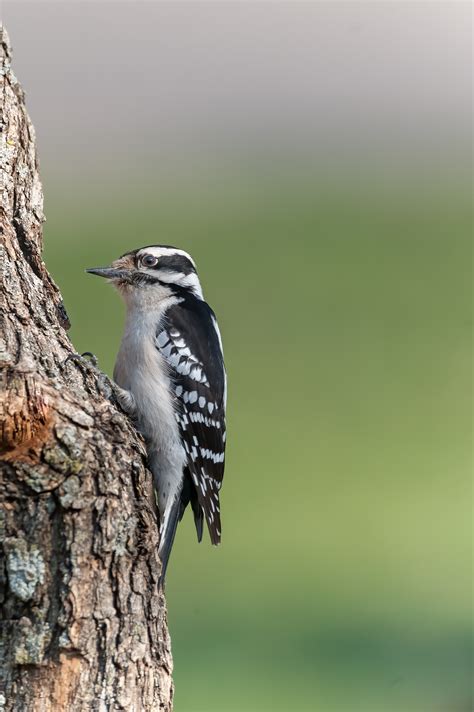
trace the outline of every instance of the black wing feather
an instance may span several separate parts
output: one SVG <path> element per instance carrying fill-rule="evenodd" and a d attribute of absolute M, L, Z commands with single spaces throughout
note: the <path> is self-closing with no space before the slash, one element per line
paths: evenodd
<path fill-rule="evenodd" d="M 198 536 L 202 533 L 202 511 L 206 519 L 212 544 L 219 544 L 221 537 L 221 528 L 219 492 L 223 480 L 226 430 L 225 415 L 226 377 L 221 344 L 214 313 L 207 303 L 191 295 L 187 295 L 178 303 L 169 308 L 156 336 L 157 347 L 168 364 L 176 399 L 176 416 L 187 457 L 187 464 L 192 492 L 183 490 L 184 498 L 192 503 Z"/>

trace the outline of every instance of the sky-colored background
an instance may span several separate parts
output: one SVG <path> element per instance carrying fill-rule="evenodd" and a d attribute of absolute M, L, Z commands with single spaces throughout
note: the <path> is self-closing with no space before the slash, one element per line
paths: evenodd
<path fill-rule="evenodd" d="M 96 172 L 112 161 L 140 172 L 149 169 L 158 175 L 190 162 L 191 156 L 206 164 L 239 158 L 329 160 L 361 159 L 367 153 L 399 160 L 417 155 L 465 160 L 470 138 L 471 25 L 469 3 L 459 2 L 142 2 L 30 2 L 3 0 L 3 16 L 15 46 L 15 66 L 24 83 L 40 140 L 45 171 L 75 173 L 80 166 Z"/>
<path fill-rule="evenodd" d="M 123 251 L 154 242 L 178 244 L 196 257 L 206 295 L 220 318 L 229 375 L 229 444 L 223 500 L 223 546 L 196 545 L 189 516 L 181 525 L 169 569 L 168 602 L 175 660 L 176 712 L 376 712 L 466 712 L 471 709 L 471 365 L 471 6 L 462 2 L 199 3 L 33 2 L 6 0 L 2 13 L 14 47 L 14 69 L 24 86 L 37 134 L 46 197 L 45 260 L 62 290 L 72 323 L 71 337 L 78 351 L 93 350 L 110 374 L 124 316 L 118 299 L 103 283 L 83 274 L 84 267 L 106 264 Z"/>

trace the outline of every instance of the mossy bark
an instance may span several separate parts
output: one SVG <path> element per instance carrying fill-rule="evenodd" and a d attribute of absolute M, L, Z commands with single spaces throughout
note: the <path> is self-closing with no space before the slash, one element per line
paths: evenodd
<path fill-rule="evenodd" d="M 24 95 L 10 68 L 10 46 L 3 30 L 0 87 L 2 178 L 0 265 L 2 278 L 0 321 L 0 476 L 1 516 L 0 605 L 1 615 L 0 680 L 0 712 L 121 710 L 140 712 L 172 709 L 172 664 L 164 598 L 157 590 L 160 566 L 157 554 L 158 536 L 151 478 L 146 468 L 143 444 L 126 417 L 105 397 L 96 371 L 86 363 L 65 359 L 75 351 L 67 335 L 68 320 L 61 297 L 42 260 L 43 195 L 38 170 L 34 130 L 25 109 Z"/>

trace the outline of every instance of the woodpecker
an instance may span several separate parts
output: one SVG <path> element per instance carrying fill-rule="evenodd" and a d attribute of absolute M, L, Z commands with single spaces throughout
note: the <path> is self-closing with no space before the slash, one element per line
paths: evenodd
<path fill-rule="evenodd" d="M 117 288 L 126 305 L 125 327 L 114 369 L 114 391 L 122 407 L 133 419 L 137 428 L 144 436 L 160 517 L 160 535 L 159 554 L 162 565 L 160 588 L 164 583 L 164 578 L 178 523 L 190 502 L 193 512 L 198 541 L 202 539 L 205 518 L 212 544 L 217 545 L 221 540 L 221 523 L 219 493 L 223 481 L 226 437 L 225 409 L 227 385 L 221 337 L 215 314 L 204 299 L 194 260 L 183 250 L 167 245 L 152 245 L 128 252 L 104 268 L 91 268 L 85 271 L 105 278 Z"/>

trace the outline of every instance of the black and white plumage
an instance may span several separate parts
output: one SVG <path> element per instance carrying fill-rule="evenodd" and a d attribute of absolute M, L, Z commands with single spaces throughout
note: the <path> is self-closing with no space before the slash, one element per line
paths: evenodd
<path fill-rule="evenodd" d="M 219 544 L 221 539 L 221 523 L 219 493 L 223 481 L 226 434 L 226 379 L 221 338 L 215 315 L 204 300 L 194 261 L 185 251 L 161 245 L 142 248 L 126 254 L 114 262 L 110 268 L 99 268 L 88 270 L 112 281 L 124 298 L 127 308 L 126 324 L 114 372 L 119 401 L 132 416 L 146 440 L 149 464 L 153 474 L 160 514 L 160 552 L 163 579 L 178 523 L 189 503 L 192 507 L 199 542 L 202 538 L 203 518 L 206 522 L 212 544 Z"/>
<path fill-rule="evenodd" d="M 187 468 L 193 482 L 199 504 L 207 523 L 212 543 L 219 544 L 221 535 L 219 492 L 223 480 L 226 432 L 225 415 L 225 373 L 218 329 L 214 314 L 207 304 L 191 295 L 186 295 L 181 302 L 170 307 L 167 311 L 156 338 L 157 347 L 169 366 L 176 400 L 176 417 L 187 458 Z"/>

